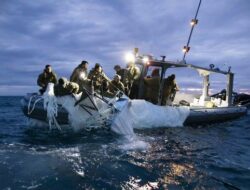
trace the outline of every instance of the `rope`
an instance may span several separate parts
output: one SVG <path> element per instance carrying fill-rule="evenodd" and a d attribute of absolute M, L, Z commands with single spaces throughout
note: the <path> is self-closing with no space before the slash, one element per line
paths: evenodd
<path fill-rule="evenodd" d="M 60 131 L 61 129 L 61 128 L 56 119 L 57 115 L 58 115 L 57 112 L 58 104 L 57 106 L 56 98 L 53 96 L 43 96 L 39 98 L 33 103 L 32 108 L 31 107 L 31 103 L 34 98 L 38 97 L 38 95 L 32 95 L 29 99 L 27 114 L 29 115 L 33 112 L 35 108 L 37 103 L 42 100 L 44 101 L 44 109 L 46 109 L 47 113 L 47 117 L 50 128 L 51 131 L 53 125 L 57 127 Z"/>
<path fill-rule="evenodd" d="M 34 97 L 37 97 L 37 95 L 32 95 L 29 100 L 28 107 L 28 109 L 27 114 L 30 115 L 34 110 L 36 105 L 39 101 L 43 99 L 42 97 L 38 99 L 34 102 L 31 110 L 30 111 L 31 102 Z"/>

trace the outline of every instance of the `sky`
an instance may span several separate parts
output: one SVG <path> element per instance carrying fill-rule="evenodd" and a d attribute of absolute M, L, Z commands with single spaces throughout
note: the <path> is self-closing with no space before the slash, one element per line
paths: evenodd
<path fill-rule="evenodd" d="M 67 0 L 0 0 L 0 95 L 23 95 L 28 92 L 33 92 L 39 90 L 36 83 L 38 75 L 43 71 L 45 64 L 50 64 L 59 77 L 69 77 L 74 68 L 83 60 L 88 60 L 90 70 L 96 63 L 100 63 L 103 67 L 106 74 L 111 77 L 114 75 L 113 65 L 119 64 L 125 68 L 126 63 L 123 55 L 135 47 L 139 48 L 140 54 L 148 54 L 160 59 L 160 55 L 165 55 L 167 60 L 177 61 L 182 59 L 183 54 L 182 47 L 186 44 L 190 30 L 190 21 L 195 15 L 199 0 L 188 0 L 182 1 L 168 0 Z M 194 30 L 190 45 L 191 49 L 186 58 L 186 62 L 204 67 L 213 64 L 222 70 L 227 70 L 230 65 L 234 74 L 235 72 L 234 91 L 250 93 L 249 66 L 250 62 L 250 0 L 203 0 L 198 15 L 198 24 Z M 196 71 L 189 71 L 181 70 L 177 72 L 176 79 L 182 91 L 200 91 L 202 79 Z M 226 87 L 226 76 L 211 76 L 211 92 L 219 91 Z"/>

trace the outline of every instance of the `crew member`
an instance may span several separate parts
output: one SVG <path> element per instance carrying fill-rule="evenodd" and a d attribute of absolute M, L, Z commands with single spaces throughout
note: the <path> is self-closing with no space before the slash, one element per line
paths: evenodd
<path fill-rule="evenodd" d="M 70 81 L 73 82 L 77 83 L 79 85 L 80 89 L 80 91 L 83 91 L 84 87 L 85 88 L 89 89 L 88 70 L 88 62 L 86 61 L 82 61 L 81 64 L 78 65 L 74 70 L 70 77 Z"/>
<path fill-rule="evenodd" d="M 126 68 L 121 68 L 120 65 L 115 65 L 114 68 L 114 70 L 117 72 L 115 73 L 121 77 L 120 81 L 123 83 L 124 87 L 124 92 L 128 97 L 129 93 L 129 87 L 130 87 L 128 79 L 128 69 Z"/>
<path fill-rule="evenodd" d="M 65 77 L 63 77 L 58 80 L 58 84 L 54 86 L 54 92 L 56 96 L 62 96 L 72 94 L 72 93 L 77 94 L 79 90 L 79 85 L 77 83 L 68 81 Z"/>
<path fill-rule="evenodd" d="M 119 91 L 124 92 L 125 89 L 123 83 L 119 80 L 121 80 L 121 77 L 117 74 L 116 74 L 113 79 L 110 83 L 109 85 L 109 89 L 108 93 L 112 96 L 117 95 L 115 94 Z"/>
<path fill-rule="evenodd" d="M 160 83 L 160 70 L 157 68 L 156 68 L 152 71 L 151 76 L 147 77 L 144 78 L 144 96 L 146 100 L 152 102 L 153 104 L 157 104 L 158 102 L 159 95 Z"/>
<path fill-rule="evenodd" d="M 140 73 L 141 75 L 140 70 L 134 63 L 130 62 L 127 67 L 128 72 L 127 76 L 128 86 L 128 94 L 131 99 L 137 98 L 138 94 L 139 83 Z"/>
<path fill-rule="evenodd" d="M 39 90 L 42 95 L 46 90 L 48 83 L 52 83 L 56 84 L 57 82 L 57 78 L 56 74 L 52 71 L 52 69 L 51 65 L 46 65 L 44 71 L 38 76 L 37 83 L 39 87 L 40 85 L 41 89 Z"/>
<path fill-rule="evenodd" d="M 93 85 L 94 91 L 100 92 L 98 93 L 102 93 L 108 90 L 108 84 L 110 81 L 110 80 L 103 71 L 103 70 L 100 64 L 98 63 L 96 63 L 95 67 L 91 70 L 88 76 L 89 81 L 90 80 L 92 87 Z"/>
<path fill-rule="evenodd" d="M 160 72 L 159 68 L 156 68 L 152 71 L 151 76 L 152 78 L 159 77 L 160 77 Z"/>
<path fill-rule="evenodd" d="M 176 91 L 179 91 L 179 88 L 177 84 L 176 83 L 175 79 L 175 75 L 173 74 L 171 75 L 164 80 L 163 88 L 162 105 L 171 104 L 173 101 L 175 97 Z"/>

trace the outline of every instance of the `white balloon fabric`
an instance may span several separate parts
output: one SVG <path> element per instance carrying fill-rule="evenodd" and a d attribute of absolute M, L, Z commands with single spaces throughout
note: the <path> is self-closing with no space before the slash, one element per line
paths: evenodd
<path fill-rule="evenodd" d="M 115 118 L 112 124 L 111 129 L 115 132 L 122 135 L 133 135 L 133 128 L 140 129 L 144 128 L 163 127 L 181 127 L 188 116 L 190 112 L 189 107 L 181 107 L 161 106 L 155 105 L 151 103 L 144 100 L 130 100 L 127 105 L 123 109 Z"/>

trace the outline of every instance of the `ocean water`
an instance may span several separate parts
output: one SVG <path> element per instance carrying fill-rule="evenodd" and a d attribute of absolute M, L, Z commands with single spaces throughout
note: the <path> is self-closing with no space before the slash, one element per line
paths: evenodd
<path fill-rule="evenodd" d="M 55 130 L 49 131 L 47 127 L 32 127 L 27 125 L 27 121 L 20 108 L 20 97 L 0 97 L 0 189 L 125 189 L 250 189 L 250 118 L 249 114 L 237 120 L 224 123 L 204 126 L 173 128 L 166 128 L 142 129 L 135 131 L 140 141 L 147 144 L 146 148 L 129 149 L 124 146 L 124 139 L 108 130 L 104 129 L 89 131 L 83 131 L 76 133 L 70 130 L 59 131 Z"/>

